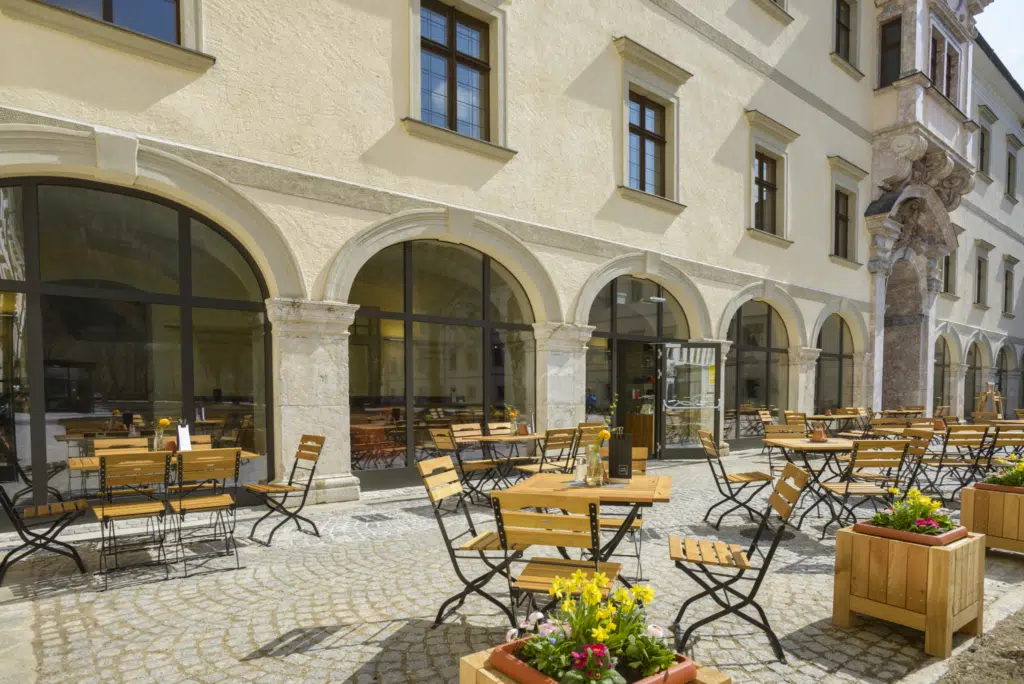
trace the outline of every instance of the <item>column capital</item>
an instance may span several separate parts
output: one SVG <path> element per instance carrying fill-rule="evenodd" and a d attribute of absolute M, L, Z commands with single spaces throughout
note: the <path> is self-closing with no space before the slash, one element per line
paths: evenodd
<path fill-rule="evenodd" d="M 533 328 L 538 351 L 549 350 L 574 351 L 584 351 L 596 327 L 588 325 L 579 325 L 564 323 L 534 323 Z"/>
<path fill-rule="evenodd" d="M 358 306 L 349 303 L 278 298 L 266 299 L 267 314 L 275 333 L 279 335 L 337 337 L 347 337 L 349 326 L 353 323 Z"/>
<path fill-rule="evenodd" d="M 724 357 L 726 357 L 734 342 L 726 339 L 700 338 L 692 341 L 694 342 L 703 343 L 717 344 L 721 346 L 721 353 L 724 361 Z"/>
<path fill-rule="evenodd" d="M 802 367 L 806 368 L 815 364 L 820 356 L 821 349 L 813 347 L 800 347 L 789 350 L 791 355 Z"/>

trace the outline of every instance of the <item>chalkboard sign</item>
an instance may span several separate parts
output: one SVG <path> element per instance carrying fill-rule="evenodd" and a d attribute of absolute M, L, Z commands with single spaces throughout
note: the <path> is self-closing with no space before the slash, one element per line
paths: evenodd
<path fill-rule="evenodd" d="M 609 459 L 608 475 L 610 483 L 628 483 L 632 477 L 632 443 L 633 439 L 631 434 L 610 438 L 608 447 Z"/>

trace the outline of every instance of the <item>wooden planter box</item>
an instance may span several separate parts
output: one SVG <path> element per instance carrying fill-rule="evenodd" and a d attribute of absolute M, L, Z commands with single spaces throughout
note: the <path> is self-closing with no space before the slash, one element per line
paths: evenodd
<path fill-rule="evenodd" d="M 961 523 L 971 531 L 985 535 L 986 547 L 1024 553 L 1024 491 L 1000 491 L 980 488 L 972 485 L 962 490 L 961 513 Z"/>
<path fill-rule="evenodd" d="M 982 635 L 984 604 L 985 536 L 974 534 L 945 546 L 929 546 L 862 534 L 848 528 L 837 531 L 833 615 L 833 624 L 842 627 L 852 627 L 854 612 L 925 631 L 925 653 L 940 658 L 950 657 L 952 650 L 952 634 L 957 631 L 977 636 Z"/>
<path fill-rule="evenodd" d="M 489 663 L 492 649 L 465 656 L 460 660 L 460 669 L 459 684 L 520 684 L 515 680 L 510 678 L 497 670 L 492 668 Z M 732 678 L 711 667 L 702 667 L 697 665 L 697 677 L 694 684 L 732 684 Z"/>

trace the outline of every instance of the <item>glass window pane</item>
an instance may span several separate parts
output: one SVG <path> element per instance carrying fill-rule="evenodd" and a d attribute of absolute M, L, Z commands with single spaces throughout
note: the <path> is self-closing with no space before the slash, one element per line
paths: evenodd
<path fill-rule="evenodd" d="M 8 187 L 0 187 L 0 278 L 12 280 L 25 280 L 24 234 L 22 211 L 22 189 L 16 185 Z"/>
<path fill-rule="evenodd" d="M 34 475 L 31 460 L 31 449 L 29 415 L 29 391 L 25 340 L 26 326 L 26 298 L 24 294 L 0 293 L 0 485 L 13 497 L 18 496 L 17 504 L 27 504 L 33 501 L 28 482 Z M 48 435 L 48 449 L 53 442 L 54 462 L 59 462 L 68 456 L 66 450 Z M 52 485 L 60 491 L 65 491 L 66 474 L 52 480 Z"/>
<path fill-rule="evenodd" d="M 535 426 L 535 346 L 533 332 L 529 330 L 507 330 L 493 329 L 491 333 L 490 350 L 492 357 L 492 379 L 490 421 L 504 422 L 510 419 L 509 410 L 516 410 L 518 423 L 531 428 Z"/>
<path fill-rule="evenodd" d="M 853 354 L 854 349 L 851 331 L 849 325 L 840 316 L 840 324 L 842 332 L 843 348 L 843 354 L 849 356 Z"/>
<path fill-rule="evenodd" d="M 730 346 L 729 350 L 726 355 L 723 381 L 724 385 L 725 399 L 724 404 L 725 412 L 724 419 L 725 439 L 731 439 L 737 437 L 738 415 L 736 397 L 738 378 L 738 350 L 735 344 Z M 730 325 L 728 339 L 735 342 L 736 322 L 735 317 Z"/>
<path fill-rule="evenodd" d="M 93 18 L 102 20 L 103 16 L 103 0 L 43 0 L 48 4 L 58 6 Z"/>
<path fill-rule="evenodd" d="M 203 297 L 233 299 L 254 302 L 262 301 L 263 297 L 259 282 L 249 263 L 237 247 L 216 230 L 193 218 L 190 229 L 191 237 L 192 288 L 194 297 Z"/>
<path fill-rule="evenodd" d="M 787 330 L 782 318 L 772 307 L 766 307 L 771 311 L 772 319 L 772 334 L 771 347 L 781 349 L 788 349 L 789 345 Z"/>
<path fill-rule="evenodd" d="M 781 352 L 772 352 L 769 367 L 769 383 L 770 389 L 768 397 L 768 406 L 777 409 L 780 416 L 788 407 L 789 362 L 787 353 Z"/>
<path fill-rule="evenodd" d="M 645 107 L 644 127 L 646 130 L 664 136 L 664 108 L 655 105 L 653 106 L 649 105 Z"/>
<path fill-rule="evenodd" d="M 421 35 L 424 37 L 443 45 L 447 45 L 447 16 L 421 5 Z"/>
<path fill-rule="evenodd" d="M 490 288 L 489 297 L 490 307 L 489 316 L 492 321 L 498 322 L 530 324 L 534 322 L 531 306 L 524 289 L 517 279 L 503 265 L 492 259 L 490 263 Z"/>
<path fill-rule="evenodd" d="M 815 408 L 815 412 L 822 413 L 826 410 L 834 410 L 841 407 L 840 386 L 840 359 L 836 357 L 819 357 L 817 365 L 817 373 L 816 382 L 817 386 Z"/>
<path fill-rule="evenodd" d="M 611 364 L 611 344 L 608 338 L 592 337 L 588 343 L 586 357 L 586 384 L 585 409 L 587 422 L 612 422 L 611 407 L 615 400 L 612 393 Z"/>
<path fill-rule="evenodd" d="M 447 115 L 448 107 L 448 59 L 423 49 L 421 53 L 421 117 L 424 122 L 441 127 L 448 127 Z"/>
<path fill-rule="evenodd" d="M 39 186 L 40 266 L 43 281 L 91 287 L 114 288 L 169 294 L 179 293 L 178 214 L 176 210 L 144 199 L 79 187 L 61 186 Z"/>
<path fill-rule="evenodd" d="M 350 303 L 357 304 L 365 310 L 369 309 L 390 312 L 404 312 L 404 244 L 396 244 L 382 250 L 370 258 L 359 271 L 353 283 L 349 298 Z"/>
<path fill-rule="evenodd" d="M 478 27 L 470 26 L 460 22 L 456 24 L 456 48 L 459 52 L 481 60 L 487 62 L 486 45 L 486 38 L 484 33 Z"/>
<path fill-rule="evenodd" d="M 668 448 L 700 448 L 698 431 L 706 431 L 714 433 L 716 416 L 716 389 L 714 383 L 715 350 L 710 348 L 691 348 L 668 343 L 665 347 L 666 370 L 665 377 L 665 443 Z"/>
<path fill-rule="evenodd" d="M 667 338 L 685 340 L 689 339 L 689 333 L 688 322 L 684 312 L 678 301 L 672 295 L 667 292 L 663 291 L 663 296 L 666 300 L 663 305 L 663 336 Z"/>
<path fill-rule="evenodd" d="M 475 69 L 462 65 L 457 65 L 457 132 L 482 140 L 485 132 L 486 80 L 485 76 Z"/>
<path fill-rule="evenodd" d="M 842 320 L 840 316 L 833 314 L 826 321 L 823 326 L 819 336 L 819 347 L 824 354 L 837 355 L 840 353 L 840 345 Z"/>
<path fill-rule="evenodd" d="M 178 35 L 178 0 L 112 0 L 113 24 L 168 42 L 177 44 L 179 40 Z"/>
<path fill-rule="evenodd" d="M 640 126 L 641 122 L 641 115 L 642 107 L 639 102 L 631 99 L 629 104 L 630 108 L 630 125 Z"/>
<path fill-rule="evenodd" d="M 641 139 L 639 135 L 631 133 L 629 137 L 629 187 L 640 190 L 641 186 Z"/>
<path fill-rule="evenodd" d="M 769 398 L 767 368 L 767 352 L 744 350 L 738 355 L 739 395 L 739 406 L 750 405 L 756 408 L 766 406 L 770 404 L 775 405 Z"/>
<path fill-rule="evenodd" d="M 352 468 L 356 470 L 403 467 L 406 461 L 405 376 L 405 329 L 403 321 L 356 316 L 349 341 L 350 357 L 350 409 Z"/>
<path fill-rule="evenodd" d="M 596 331 L 603 332 L 611 332 L 611 308 L 613 283 L 610 283 L 600 290 L 591 308 L 588 320 L 589 325 L 595 326 Z"/>
<path fill-rule="evenodd" d="M 483 423 L 483 329 L 476 327 L 421 323 L 413 323 L 413 398 L 417 414 L 415 455 L 418 460 L 434 455 L 428 430 L 418 427 L 428 418 L 437 416 L 458 423 Z M 462 458 L 479 458 L 483 455 L 477 450 L 466 450 Z"/>
<path fill-rule="evenodd" d="M 768 346 L 768 328 L 769 307 L 762 302 L 752 302 L 744 303 L 741 309 L 741 326 L 739 338 L 736 342 L 742 346 L 764 348 Z"/>
<path fill-rule="evenodd" d="M 654 282 L 627 276 L 616 279 L 617 317 L 617 332 L 621 334 L 654 337 L 658 335 L 657 320 L 658 303 L 650 298 L 658 298 L 658 286 Z"/>
<path fill-rule="evenodd" d="M 453 244 L 427 240 L 412 242 L 412 277 L 413 313 L 482 320 L 482 277 L 483 271 L 482 254 L 470 248 Z"/>

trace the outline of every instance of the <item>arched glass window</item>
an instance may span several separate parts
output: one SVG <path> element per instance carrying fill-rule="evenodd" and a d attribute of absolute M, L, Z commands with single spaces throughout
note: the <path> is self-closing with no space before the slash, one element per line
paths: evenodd
<path fill-rule="evenodd" d="M 853 402 L 854 369 L 853 362 L 853 344 L 852 335 L 848 325 L 840 315 L 834 313 L 825 321 L 818 337 L 818 346 L 821 351 L 817 361 L 816 384 L 816 412 L 820 414 L 827 410 L 852 406 Z"/>
<path fill-rule="evenodd" d="M 766 408 L 780 413 L 788 408 L 789 379 L 788 334 L 782 318 L 774 308 L 764 302 L 750 301 L 740 307 L 730 324 L 727 338 L 732 343 L 726 360 L 725 389 L 726 426 L 727 438 L 746 436 L 760 409 Z"/>
<path fill-rule="evenodd" d="M 934 407 L 945 406 L 949 407 L 951 393 L 950 386 L 950 371 L 951 359 L 948 345 L 944 338 L 940 336 L 936 340 L 934 351 L 934 368 L 933 385 Z M 953 411 L 950 406 L 949 411 Z"/>
<path fill-rule="evenodd" d="M 194 433 L 211 433 L 214 445 L 235 446 L 262 454 L 273 451 L 267 392 L 270 333 L 265 314 L 266 288 L 251 258 L 233 238 L 205 218 L 173 202 L 143 192 L 64 179 L 34 178 L 0 181 L 0 429 L 1 459 L 43 472 L 46 463 L 66 460 L 69 446 L 52 438 L 58 435 L 119 435 L 130 428 L 144 437 L 153 435 L 158 419 L 189 419 Z M 254 459 L 243 464 L 242 479 L 255 483 L 274 471 L 269 459 Z M 62 492 L 69 488 L 62 475 L 49 483 Z M 34 360 L 25 356 L 24 348 L 41 350 Z M 89 439 L 68 442 L 89 450 Z"/>
<path fill-rule="evenodd" d="M 488 256 L 469 247 L 433 240 L 419 240 L 394 245 L 378 252 L 363 265 L 353 284 L 349 299 L 360 306 L 350 333 L 350 397 L 353 469 L 359 471 L 365 485 L 373 480 L 365 471 L 402 468 L 431 455 L 434 446 L 428 429 L 462 423 L 505 422 L 514 410 L 521 422 L 531 422 L 535 408 L 534 317 L 524 289 L 508 269 Z"/>
<path fill-rule="evenodd" d="M 963 416 L 966 421 L 973 415 L 975 409 L 977 394 L 981 391 L 980 382 L 980 373 L 981 353 L 977 343 L 973 343 L 970 347 L 967 354 L 967 358 L 964 393 L 964 411 Z"/>
<path fill-rule="evenodd" d="M 1009 356 L 1005 348 L 1001 348 L 997 356 L 996 390 L 1000 393 L 1005 413 L 1012 416 L 1008 394 L 1009 388 L 1008 380 L 1010 367 L 1009 364 Z"/>

